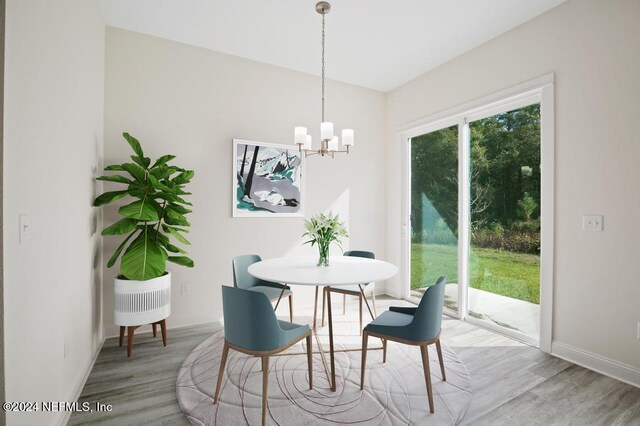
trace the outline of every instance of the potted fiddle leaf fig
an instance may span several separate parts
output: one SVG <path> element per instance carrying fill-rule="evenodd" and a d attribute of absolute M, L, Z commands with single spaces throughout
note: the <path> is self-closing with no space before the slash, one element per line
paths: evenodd
<path fill-rule="evenodd" d="M 194 263 L 180 245 L 190 245 L 184 235 L 190 225 L 186 217 L 190 210 L 191 203 L 182 198 L 191 194 L 185 191 L 185 187 L 194 176 L 194 172 L 170 164 L 175 155 L 163 155 L 154 162 L 144 154 L 139 141 L 128 133 L 123 133 L 124 138 L 133 150 L 132 162 L 107 166 L 104 171 L 119 173 L 98 177 L 99 180 L 123 185 L 122 189 L 106 192 L 96 198 L 93 205 L 99 207 L 127 197 L 129 202 L 118 209 L 120 219 L 103 230 L 102 236 L 122 236 L 123 240 L 109 259 L 107 267 L 113 267 L 120 257 L 120 272 L 115 281 L 115 323 L 121 326 L 121 336 L 124 326 L 133 326 L 159 322 L 170 315 L 171 275 L 166 269 L 166 261 L 192 268 Z"/>

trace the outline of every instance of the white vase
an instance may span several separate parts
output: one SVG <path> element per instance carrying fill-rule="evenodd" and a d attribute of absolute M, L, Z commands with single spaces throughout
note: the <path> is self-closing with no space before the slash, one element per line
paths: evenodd
<path fill-rule="evenodd" d="M 114 283 L 115 300 L 114 307 L 114 321 L 117 326 L 131 326 L 148 324 L 160 321 L 167 318 L 171 312 L 171 274 L 167 272 L 166 274 L 160 277 L 144 281 L 138 281 L 115 278 Z"/>

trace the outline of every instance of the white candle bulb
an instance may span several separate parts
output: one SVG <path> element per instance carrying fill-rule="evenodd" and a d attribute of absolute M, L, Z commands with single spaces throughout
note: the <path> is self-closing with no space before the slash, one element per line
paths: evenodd
<path fill-rule="evenodd" d="M 322 123 L 321 124 L 321 139 L 324 140 L 330 140 L 333 138 L 334 134 L 333 123 L 331 122 L 324 122 Z"/>
<path fill-rule="evenodd" d="M 331 151 L 336 151 L 338 150 L 339 138 L 336 136 L 334 136 L 328 143 L 328 150 Z"/>
<path fill-rule="evenodd" d="M 342 144 L 344 147 L 349 146 L 353 146 L 354 144 L 354 130 L 352 129 L 343 129 L 342 132 Z"/>
<path fill-rule="evenodd" d="M 295 127 L 294 132 L 294 142 L 298 145 L 304 145 L 306 141 L 306 137 L 307 131 L 306 127 Z"/>

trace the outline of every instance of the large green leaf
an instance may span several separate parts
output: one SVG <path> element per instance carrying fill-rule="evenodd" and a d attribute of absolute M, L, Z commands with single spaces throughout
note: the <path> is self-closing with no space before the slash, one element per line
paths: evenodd
<path fill-rule="evenodd" d="M 123 190 L 117 191 L 106 192 L 97 197 L 94 201 L 93 205 L 96 207 L 104 205 L 112 202 L 124 197 L 128 194 L 128 190 Z"/>
<path fill-rule="evenodd" d="M 168 186 L 163 183 L 152 174 L 150 173 L 148 176 L 149 183 L 150 183 L 152 187 L 158 190 L 163 191 L 173 191 Z"/>
<path fill-rule="evenodd" d="M 103 230 L 101 234 L 104 235 L 122 235 L 130 232 L 136 229 L 138 223 L 138 219 L 125 218 L 120 220 L 108 227 Z"/>
<path fill-rule="evenodd" d="M 153 240 L 147 226 L 131 244 L 122 256 L 121 265 L 121 273 L 127 278 L 131 280 L 147 280 L 161 276 L 165 272 L 166 262 L 164 251 L 161 245 Z"/>
<path fill-rule="evenodd" d="M 123 176 L 119 175 L 108 175 L 104 176 L 101 176 L 95 179 L 102 181 L 114 182 L 118 183 L 131 184 L 132 182 L 131 180 Z"/>
<path fill-rule="evenodd" d="M 153 169 L 159 166 L 164 165 L 170 161 L 176 158 L 176 156 L 174 155 L 164 155 L 157 159 L 156 161 L 151 168 L 152 169 Z"/>
<path fill-rule="evenodd" d="M 192 179 L 194 175 L 194 171 L 190 170 L 185 170 L 185 171 L 181 173 L 173 179 L 172 180 L 174 183 L 179 184 L 183 184 L 187 183 Z"/>
<path fill-rule="evenodd" d="M 194 261 L 189 258 L 185 256 L 169 256 L 167 260 L 174 263 L 184 266 L 189 267 L 194 267 Z"/>
<path fill-rule="evenodd" d="M 172 244 L 167 242 L 162 244 L 166 249 L 168 252 L 175 253 L 187 254 L 188 253 L 184 250 Z"/>
<path fill-rule="evenodd" d="M 133 235 L 135 235 L 135 231 L 130 234 L 125 239 L 118 247 L 107 263 L 107 267 L 109 268 L 113 266 L 117 260 L 124 247 L 129 240 L 130 240 Z"/>
<path fill-rule="evenodd" d="M 163 231 L 168 232 L 176 238 L 176 240 L 186 245 L 190 245 L 190 242 L 181 234 L 180 233 L 178 228 L 175 228 L 167 225 L 163 225 Z M 186 230 L 180 230 L 184 232 Z"/>
<path fill-rule="evenodd" d="M 167 224 L 172 225 L 186 226 L 190 226 L 190 224 L 183 215 L 177 212 L 170 207 L 166 207 L 165 212 L 164 219 Z"/>
<path fill-rule="evenodd" d="M 134 155 L 133 154 L 130 158 L 136 163 L 142 167 L 142 168 L 147 169 L 151 162 L 150 158 L 148 157 L 141 158 Z"/>
<path fill-rule="evenodd" d="M 178 213 L 184 215 L 192 212 L 193 211 L 177 204 L 171 203 L 170 204 L 171 209 L 172 209 Z"/>
<path fill-rule="evenodd" d="M 126 132 L 122 135 L 129 144 L 137 156 L 142 159 L 144 156 L 143 151 L 139 142 L 136 138 L 130 135 L 130 134 Z"/>
<path fill-rule="evenodd" d="M 131 163 L 122 164 L 123 169 L 129 173 L 135 180 L 143 184 L 146 183 L 146 173 L 143 167 L 137 164 Z"/>
<path fill-rule="evenodd" d="M 125 170 L 123 166 L 121 165 L 110 165 L 106 167 L 103 169 L 106 171 L 123 171 Z"/>
<path fill-rule="evenodd" d="M 165 165 L 160 165 L 150 170 L 150 174 L 161 180 L 164 179 L 168 178 L 171 174 L 175 173 L 175 169 L 174 171 L 172 167 L 169 167 Z"/>
<path fill-rule="evenodd" d="M 159 219 L 158 210 L 161 207 L 154 201 L 145 196 L 145 197 L 140 200 L 136 201 L 124 206 L 120 207 L 119 212 L 122 216 L 129 218 L 148 221 L 155 221 Z"/>

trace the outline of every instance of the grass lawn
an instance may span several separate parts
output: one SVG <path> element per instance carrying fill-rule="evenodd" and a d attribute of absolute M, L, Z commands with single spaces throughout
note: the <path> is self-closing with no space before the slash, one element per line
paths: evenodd
<path fill-rule="evenodd" d="M 539 304 L 539 283 L 540 263 L 539 256 L 530 254 L 516 253 L 500 250 L 472 247 L 471 251 L 470 274 L 470 283 L 471 287 L 521 300 Z M 411 288 L 418 288 L 433 284 L 440 275 L 444 275 L 449 283 L 457 283 L 457 246 L 451 245 L 423 244 L 412 244 L 411 275 Z"/>

